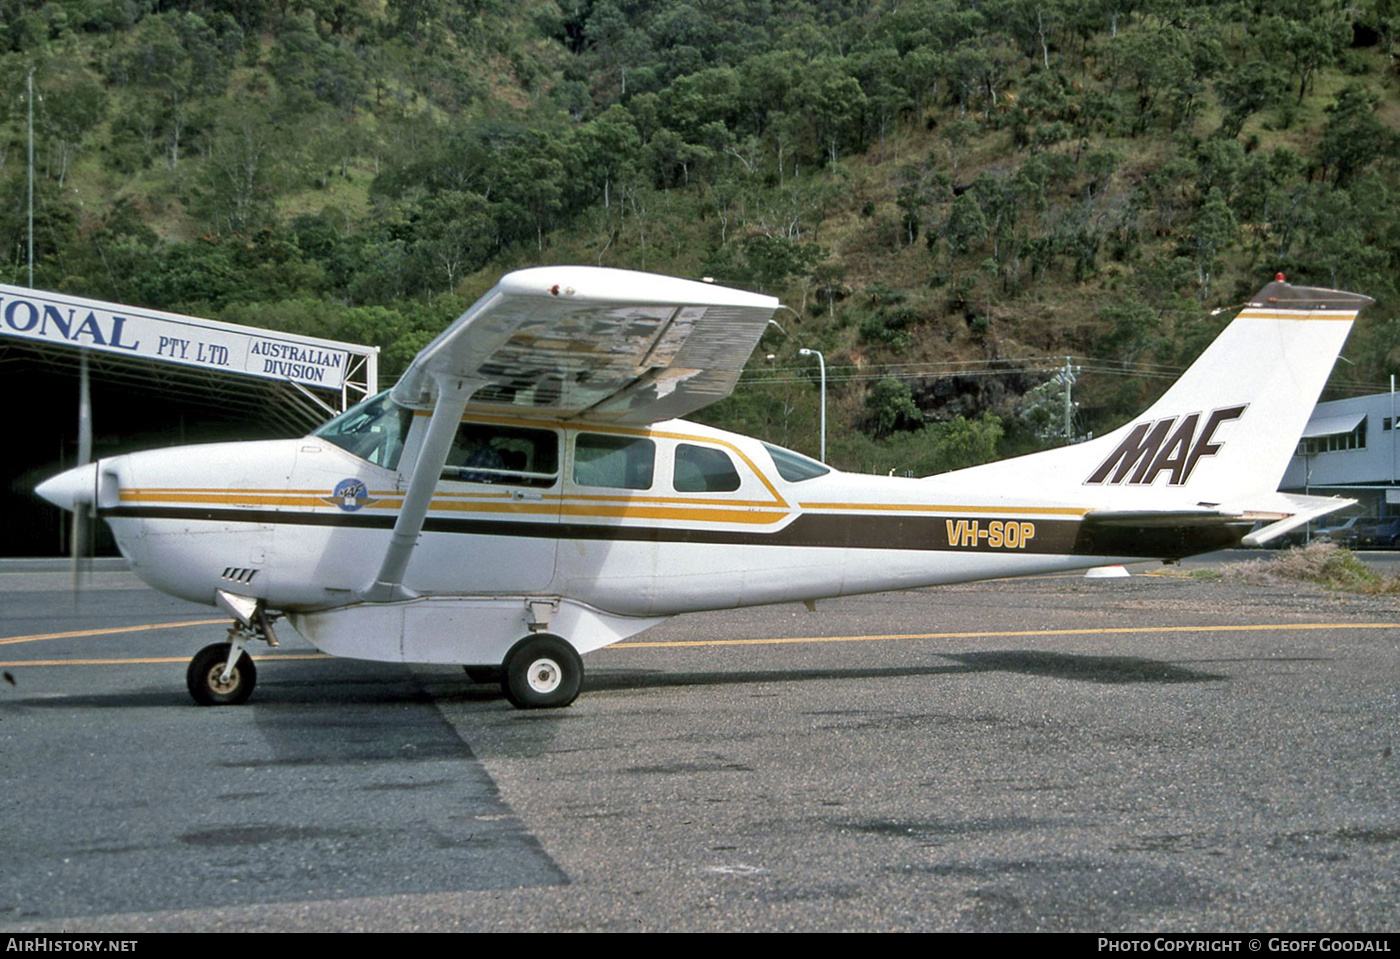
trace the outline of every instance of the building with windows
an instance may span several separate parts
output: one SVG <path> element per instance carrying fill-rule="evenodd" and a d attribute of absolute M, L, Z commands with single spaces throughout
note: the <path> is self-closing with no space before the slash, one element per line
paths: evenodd
<path fill-rule="evenodd" d="M 1400 515 L 1400 452 L 1395 421 L 1400 415 L 1400 394 L 1385 393 L 1318 404 L 1303 433 L 1280 487 L 1283 491 L 1343 495 L 1359 500 L 1360 505 L 1349 511 L 1374 516 Z"/>

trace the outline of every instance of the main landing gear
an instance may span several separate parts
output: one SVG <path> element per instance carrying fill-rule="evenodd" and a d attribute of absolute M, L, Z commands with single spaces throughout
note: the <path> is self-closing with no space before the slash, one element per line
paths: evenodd
<path fill-rule="evenodd" d="M 583 667 L 581 657 L 568 642 L 557 636 L 541 633 L 524 638 L 507 654 L 503 669 L 499 673 L 502 692 L 513 705 L 520 709 L 561 708 L 570 705 L 578 695 L 582 687 Z M 476 667 L 470 667 L 467 671 L 474 680 Z"/>
<path fill-rule="evenodd" d="M 198 705 L 207 706 L 243 704 L 250 697 L 256 684 L 257 673 L 254 662 L 243 648 L 251 640 L 262 640 L 272 647 L 279 646 L 272 628 L 271 619 L 260 605 L 252 615 L 248 624 L 236 620 L 230 628 L 227 641 L 208 645 L 196 654 L 188 667 L 186 677 L 189 693 Z"/>

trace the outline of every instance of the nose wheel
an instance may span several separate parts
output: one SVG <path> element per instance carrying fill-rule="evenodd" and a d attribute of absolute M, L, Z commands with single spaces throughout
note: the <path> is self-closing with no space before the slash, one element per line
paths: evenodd
<path fill-rule="evenodd" d="M 205 647 L 194 656 L 187 670 L 187 687 L 195 702 L 204 706 L 241 704 L 249 698 L 256 684 L 256 668 L 251 657 L 240 648 L 230 670 L 228 666 L 233 644 L 220 642 Z"/>
<path fill-rule="evenodd" d="M 279 645 L 271 623 L 276 614 L 268 614 L 260 603 L 251 612 L 246 622 L 235 620 L 229 630 L 227 641 L 206 646 L 195 655 L 188 667 L 186 677 L 188 691 L 196 703 L 203 706 L 236 705 L 246 702 L 253 692 L 257 676 L 254 661 L 245 651 L 246 642 L 259 639 L 274 647 Z"/>

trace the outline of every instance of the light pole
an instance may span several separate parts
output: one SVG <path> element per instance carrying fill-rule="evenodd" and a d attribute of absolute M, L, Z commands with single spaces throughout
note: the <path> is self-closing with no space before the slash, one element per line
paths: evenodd
<path fill-rule="evenodd" d="M 824 464 L 826 460 L 826 401 L 827 395 L 825 366 L 823 354 L 818 350 L 803 348 L 799 350 L 799 355 L 806 356 L 814 356 L 818 359 L 820 372 L 821 405 L 820 426 L 820 459 Z"/>
<path fill-rule="evenodd" d="M 26 96 L 28 116 L 28 173 L 27 177 L 28 189 L 28 287 L 33 289 L 33 239 L 34 191 L 34 119 L 33 102 L 34 98 L 33 87 L 34 68 L 31 66 L 28 71 Z"/>

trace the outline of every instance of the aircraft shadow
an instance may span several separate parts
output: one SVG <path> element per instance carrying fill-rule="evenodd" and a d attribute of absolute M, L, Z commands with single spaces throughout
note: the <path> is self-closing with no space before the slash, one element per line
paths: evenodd
<path fill-rule="evenodd" d="M 1004 672 L 1105 684 L 1147 683 L 1167 684 L 1227 681 L 1229 676 L 1188 668 L 1168 662 L 1134 657 L 1066 654 L 1031 650 L 1008 650 L 941 655 L 944 660 L 953 660 L 955 664 L 899 667 L 675 672 L 666 671 L 644 672 L 599 671 L 585 674 L 584 691 L 675 687 L 697 685 L 713 686 L 837 679 L 869 679 Z"/>
<path fill-rule="evenodd" d="M 591 691 L 737 685 L 825 680 L 950 676 L 975 673 L 1000 672 L 1103 684 L 1167 684 L 1221 682 L 1231 677 L 1158 660 L 1124 656 L 1083 655 L 1029 650 L 1003 650 L 940 655 L 942 663 L 915 666 L 704 671 L 620 670 L 615 668 L 585 672 L 584 695 Z M 363 675 L 327 677 L 322 671 L 314 678 L 293 673 L 294 665 L 278 666 L 281 676 L 262 678 L 249 706 L 265 708 L 336 704 L 357 705 L 429 703 L 439 700 L 490 703 L 504 700 L 498 685 L 473 683 L 465 677 L 444 673 L 423 677 L 399 675 Z M 41 710 L 161 708 L 192 706 L 181 685 L 118 692 L 44 696 L 0 703 L 0 709 Z"/>

